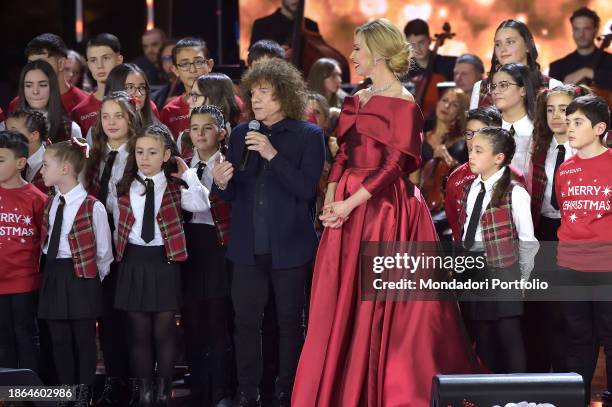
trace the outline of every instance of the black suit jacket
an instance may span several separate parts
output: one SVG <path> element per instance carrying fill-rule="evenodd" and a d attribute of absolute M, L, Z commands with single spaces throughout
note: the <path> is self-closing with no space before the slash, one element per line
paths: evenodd
<path fill-rule="evenodd" d="M 285 44 L 291 46 L 293 27 L 294 22 L 282 14 L 279 7 L 274 14 L 255 20 L 253 24 L 250 45 L 262 39 L 268 39 L 273 40 L 281 45 Z M 305 18 L 305 28 L 311 31 L 318 32 L 320 31 L 316 22 L 308 18 Z"/>
<path fill-rule="evenodd" d="M 227 157 L 234 167 L 234 174 L 226 190 L 220 191 L 217 186 L 213 185 L 212 193 L 219 193 L 221 198 L 232 203 L 232 212 L 230 228 L 230 241 L 226 256 L 235 263 L 243 265 L 254 265 L 254 206 L 255 188 L 258 168 L 262 166 L 268 211 L 267 215 L 273 268 L 278 269 L 298 267 L 310 262 L 314 257 L 318 243 L 314 222 L 314 203 L 325 158 L 325 147 L 323 133 L 320 127 L 307 122 L 290 119 L 284 119 L 268 129 L 262 125 L 261 134 L 271 134 L 270 141 L 278 153 L 271 161 L 264 160 L 257 152 L 252 151 L 247 165 L 244 171 L 238 171 L 245 148 L 245 137 L 248 130 L 248 123 L 242 123 L 232 130 Z"/>

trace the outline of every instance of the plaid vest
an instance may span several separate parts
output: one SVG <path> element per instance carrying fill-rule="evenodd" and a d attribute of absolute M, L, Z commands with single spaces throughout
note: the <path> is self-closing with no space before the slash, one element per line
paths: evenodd
<path fill-rule="evenodd" d="M 542 204 L 544 197 L 546 186 L 548 181 L 545 169 L 546 152 L 541 152 L 532 156 L 530 175 L 531 180 L 530 181 L 531 191 L 529 191 L 531 195 L 531 210 L 534 227 L 538 226 L 541 215 Z"/>
<path fill-rule="evenodd" d="M 169 180 L 163 196 L 160 208 L 156 218 L 164 242 L 165 254 L 168 262 L 181 262 L 187 260 L 187 252 L 185 236 L 182 222 L 181 201 L 181 186 L 177 183 Z M 122 260 L 128 240 L 131 229 L 135 221 L 130 202 L 129 191 L 118 199 L 119 213 L 116 248 L 116 258 L 117 262 Z"/>
<path fill-rule="evenodd" d="M 510 266 L 518 261 L 519 257 L 518 246 L 518 235 L 513 221 L 511 196 L 513 187 L 519 184 L 512 180 L 510 186 L 502 195 L 498 206 L 494 207 L 490 204 L 485 208 L 480 220 L 480 223 L 487 261 L 489 267 L 503 268 Z M 459 215 L 460 224 L 464 225 L 466 221 L 466 215 L 467 197 L 473 180 L 465 184 L 463 192 L 462 203 Z"/>
<path fill-rule="evenodd" d="M 493 99 L 492 98 L 488 91 L 488 78 L 481 80 L 480 86 L 479 95 L 478 107 L 494 105 Z M 538 91 L 543 88 L 549 88 L 549 83 L 550 79 L 547 75 L 541 74 L 540 77 L 540 85 L 536 87 Z"/>
<path fill-rule="evenodd" d="M 96 260 L 97 253 L 95 230 L 93 224 L 93 211 L 94 205 L 97 201 L 93 196 L 88 195 L 79 208 L 76 215 L 69 236 L 69 244 L 72 254 L 73 265 L 75 276 L 79 278 L 95 278 L 98 272 Z M 41 230 L 41 241 L 44 245 L 48 237 L 49 223 L 49 213 L 53 199 L 51 196 L 47 201 L 44 212 Z"/>
<path fill-rule="evenodd" d="M 230 236 L 231 203 L 224 201 L 216 194 L 211 193 L 209 196 L 209 200 L 213 221 L 216 229 L 218 244 L 221 246 L 226 246 L 229 244 Z M 182 156 L 185 161 L 190 161 L 193 157 L 193 146 L 186 149 L 184 148 L 184 144 L 182 144 L 183 148 Z M 185 215 L 185 223 L 190 220 L 192 215 L 191 212 L 183 211 Z M 189 136 L 189 132 L 182 132 L 181 137 L 185 135 Z M 188 144 L 191 145 L 190 139 Z"/>

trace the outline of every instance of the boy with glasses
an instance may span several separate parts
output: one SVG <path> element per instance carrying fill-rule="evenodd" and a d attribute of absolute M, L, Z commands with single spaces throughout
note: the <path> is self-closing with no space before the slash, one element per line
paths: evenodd
<path fill-rule="evenodd" d="M 82 134 L 87 134 L 90 128 L 96 121 L 101 104 L 105 91 L 106 81 L 111 70 L 116 66 L 123 62 L 123 57 L 121 51 L 120 43 L 117 37 L 108 33 L 103 33 L 97 35 L 87 43 L 86 52 L 87 65 L 93 79 L 97 84 L 96 91 L 74 108 L 71 113 L 71 117 L 81 128 Z"/>
<path fill-rule="evenodd" d="M 173 65 L 171 68 L 172 72 L 178 77 L 186 90 L 184 94 L 176 97 L 169 102 L 162 110 L 160 115 L 160 119 L 171 131 L 175 139 L 184 131 L 189 129 L 189 121 L 190 109 L 189 100 L 190 96 L 189 93 L 195 80 L 200 76 L 211 72 L 215 62 L 209 58 L 207 45 L 204 40 L 197 38 L 189 37 L 180 40 L 172 50 L 172 59 Z"/>

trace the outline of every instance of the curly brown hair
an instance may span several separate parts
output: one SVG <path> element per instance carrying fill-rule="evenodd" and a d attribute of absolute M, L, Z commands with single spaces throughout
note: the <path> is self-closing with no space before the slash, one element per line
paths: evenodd
<path fill-rule="evenodd" d="M 299 120 L 303 120 L 304 113 L 306 105 L 306 98 L 305 96 L 306 88 L 303 77 L 300 71 L 292 65 L 286 61 L 275 58 L 274 59 L 262 61 L 252 67 L 243 75 L 240 85 L 245 107 L 249 114 L 249 119 L 254 119 L 254 115 L 252 110 L 251 89 L 258 84 L 263 83 L 269 84 L 274 90 L 274 97 L 280 101 L 281 109 L 285 117 Z"/>

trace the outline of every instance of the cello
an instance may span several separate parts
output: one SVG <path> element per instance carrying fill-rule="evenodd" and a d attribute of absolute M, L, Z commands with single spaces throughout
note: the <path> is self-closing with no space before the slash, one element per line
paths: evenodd
<path fill-rule="evenodd" d="M 424 72 L 414 77 L 409 80 L 415 85 L 415 101 L 422 108 L 424 116 L 426 117 L 434 111 L 438 98 L 437 83 L 447 81 L 443 75 L 433 72 L 435 61 L 439 48 L 444 45 L 445 40 L 453 38 L 456 34 L 451 32 L 451 27 L 449 23 L 445 22 L 442 28 L 442 32 L 434 34 L 435 43 L 434 47 L 430 54 L 427 66 Z"/>
<path fill-rule="evenodd" d="M 338 62 L 342 71 L 342 79 L 343 83 L 350 83 L 350 67 L 347 58 L 336 49 L 327 44 L 321 34 L 306 29 L 304 23 L 304 16 L 305 0 L 300 0 L 298 4 L 294 19 L 293 33 L 291 47 L 292 52 L 291 57 L 291 62 L 303 72 L 305 77 L 307 77 L 311 67 L 319 58 L 332 58 Z"/>

